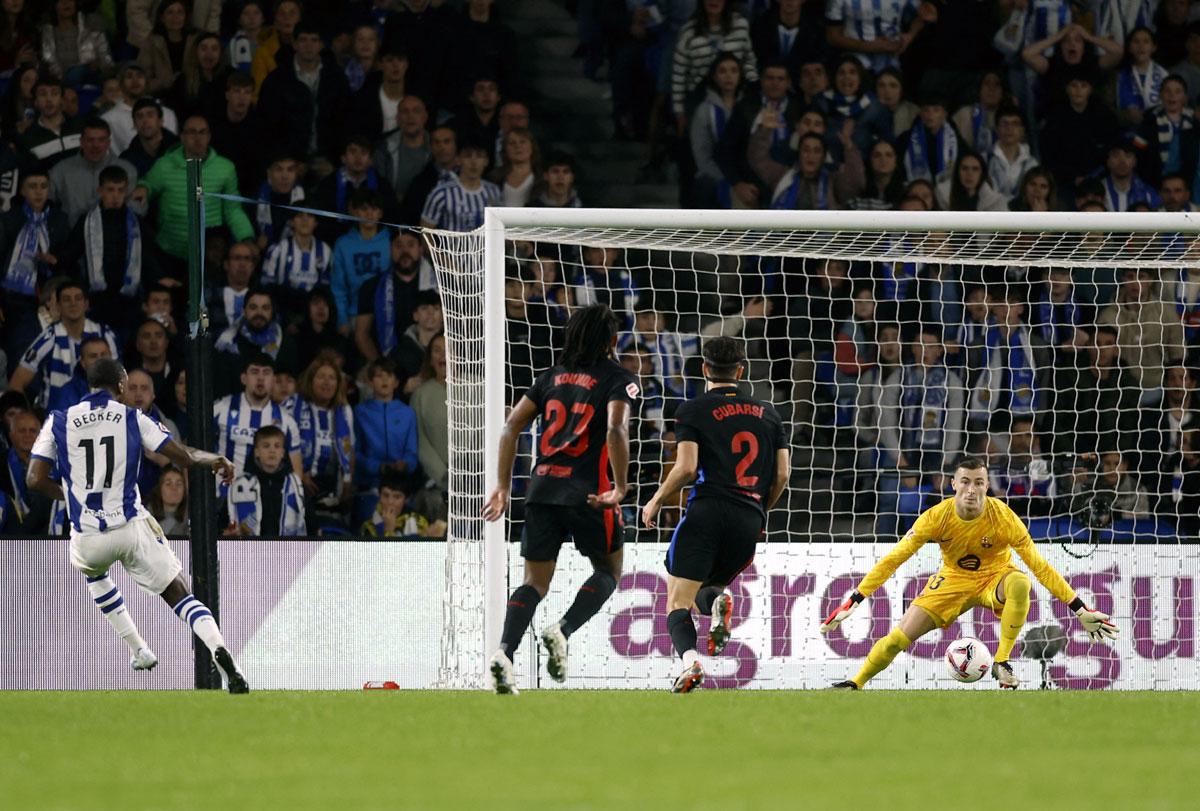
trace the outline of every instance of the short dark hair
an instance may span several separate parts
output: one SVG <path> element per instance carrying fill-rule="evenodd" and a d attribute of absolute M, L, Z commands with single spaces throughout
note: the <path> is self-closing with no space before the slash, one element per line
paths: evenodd
<path fill-rule="evenodd" d="M 273 372 L 276 368 L 275 360 L 268 354 L 264 352 L 256 352 L 246 356 L 242 365 L 243 373 L 253 366 L 262 366 L 271 368 Z"/>
<path fill-rule="evenodd" d="M 324 44 L 324 38 L 320 27 L 313 21 L 307 19 L 302 15 L 300 20 L 296 24 L 293 30 L 293 40 L 304 34 L 314 35 L 321 39 Z"/>
<path fill-rule="evenodd" d="M 576 167 L 576 161 L 569 153 L 559 150 L 554 150 L 549 153 L 544 163 L 545 169 L 548 170 L 553 167 L 560 166 L 566 166 L 573 174 L 578 174 Z"/>
<path fill-rule="evenodd" d="M 719 336 L 708 339 L 704 344 L 702 351 L 703 362 L 711 371 L 710 380 L 717 382 L 732 382 L 736 380 L 736 372 L 746 360 L 745 350 L 742 342 L 727 336 Z"/>
<path fill-rule="evenodd" d="M 128 184 L 129 180 L 128 173 L 120 165 L 114 164 L 103 168 L 98 175 L 98 184 L 103 185 L 107 183 L 119 183 Z"/>
<path fill-rule="evenodd" d="M 364 150 L 369 153 L 372 151 L 373 145 L 371 139 L 361 133 L 353 133 L 346 138 L 342 150 L 343 154 L 351 146 L 356 146 Z"/>
<path fill-rule="evenodd" d="M 1163 174 L 1160 183 L 1160 188 L 1169 180 L 1178 180 L 1183 183 L 1188 190 L 1190 190 L 1192 185 L 1188 178 L 1182 172 L 1169 172 Z"/>
<path fill-rule="evenodd" d="M 380 193 L 364 186 L 352 192 L 347 203 L 347 209 L 361 209 L 367 207 L 372 207 L 383 211 L 383 201 Z"/>
<path fill-rule="evenodd" d="M 43 86 L 56 87 L 60 90 L 60 94 L 64 89 L 64 85 L 62 81 L 50 73 L 40 73 L 34 85 L 33 90 L 35 96 L 38 88 Z"/>
<path fill-rule="evenodd" d="M 386 474 L 381 478 L 380 485 L 380 491 L 384 488 L 403 493 L 407 496 L 407 490 L 402 477 L 395 474 Z"/>
<path fill-rule="evenodd" d="M 230 72 L 226 81 L 226 89 L 243 88 L 253 88 L 255 83 L 253 77 L 239 70 L 235 70 Z"/>
<path fill-rule="evenodd" d="M 971 470 L 986 469 L 987 465 L 981 457 L 970 455 L 965 455 L 960 457 L 955 466 L 955 471 L 962 469 Z"/>
<path fill-rule="evenodd" d="M 132 115 L 136 116 L 137 113 L 144 109 L 151 108 L 155 109 L 161 119 L 164 114 L 163 108 L 160 102 L 155 98 L 148 96 L 143 96 L 135 101 L 132 108 Z"/>
<path fill-rule="evenodd" d="M 283 430 L 279 426 L 273 425 L 266 425 L 257 429 L 254 435 L 253 444 L 256 448 L 261 440 L 273 438 L 277 438 L 284 442 L 286 450 L 286 436 Z"/>
<path fill-rule="evenodd" d="M 67 289 L 77 289 L 82 292 L 86 299 L 88 296 L 88 290 L 82 282 L 73 278 L 67 278 L 59 284 L 55 291 L 55 301 L 61 301 L 63 291 Z"/>
<path fill-rule="evenodd" d="M 97 116 L 93 116 L 86 119 L 82 125 L 81 130 L 100 130 L 111 135 L 111 128 L 107 121 Z"/>
<path fill-rule="evenodd" d="M 368 379 L 372 378 L 377 374 L 381 372 L 387 373 L 399 379 L 396 362 L 386 357 L 378 357 L 368 365 Z"/>
<path fill-rule="evenodd" d="M 414 297 L 413 302 L 416 309 L 422 306 L 436 306 L 440 308 L 443 304 L 439 293 L 435 290 L 426 290 L 418 291 Z"/>
<path fill-rule="evenodd" d="M 87 374 L 87 381 L 90 388 L 97 389 L 117 389 L 120 385 L 122 379 L 127 375 L 123 366 L 119 361 L 109 358 L 102 358 L 93 363 Z"/>
<path fill-rule="evenodd" d="M 458 151 L 460 155 L 470 152 L 480 153 L 486 156 L 489 152 L 488 148 L 483 144 L 475 140 L 463 140 L 458 146 Z"/>

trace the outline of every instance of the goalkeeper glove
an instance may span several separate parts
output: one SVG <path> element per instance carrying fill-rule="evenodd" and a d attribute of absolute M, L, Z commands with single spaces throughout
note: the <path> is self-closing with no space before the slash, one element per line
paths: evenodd
<path fill-rule="evenodd" d="M 825 620 L 820 627 L 821 633 L 827 633 L 838 627 L 842 622 L 849 618 L 853 612 L 863 600 L 864 596 L 857 591 L 853 591 L 842 604 L 837 607 Z"/>
<path fill-rule="evenodd" d="M 1099 642 L 1105 640 L 1115 640 L 1119 634 L 1119 629 L 1111 620 L 1108 614 L 1087 607 L 1080 598 L 1076 598 L 1070 605 L 1087 632 L 1092 642 Z"/>

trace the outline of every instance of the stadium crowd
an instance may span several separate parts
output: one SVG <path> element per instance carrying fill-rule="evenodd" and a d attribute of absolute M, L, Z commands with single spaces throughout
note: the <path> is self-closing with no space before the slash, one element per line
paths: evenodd
<path fill-rule="evenodd" d="M 186 437 L 186 159 L 202 158 L 205 189 L 254 201 L 208 200 L 205 293 L 216 338 L 216 449 L 234 460 L 239 476 L 223 495 L 231 534 L 437 535 L 445 532 L 447 473 L 446 354 L 437 281 L 420 234 L 384 223 L 462 231 L 480 226 L 485 205 L 579 206 L 572 155 L 539 148 L 539 123 L 520 58 L 525 51 L 490 0 L 194 0 L 4 0 L 0 5 L 0 299 L 6 475 L 0 477 L 3 532 L 25 535 L 62 532 L 62 508 L 25 489 L 23 472 L 44 411 L 77 400 L 94 359 L 119 356 L 131 371 L 127 398 Z M 710 273 L 650 273 L 676 263 L 635 251 L 515 244 L 506 281 L 513 391 L 547 363 L 570 305 L 603 300 L 626 318 L 619 359 L 643 379 L 637 476 L 656 481 L 670 452 L 672 410 L 695 386 L 695 356 L 704 335 L 745 335 L 753 348 L 752 373 L 788 411 L 802 442 L 829 427 L 833 457 L 811 463 L 832 471 L 839 506 L 878 512 L 886 530 L 941 493 L 947 455 L 969 447 L 995 460 L 994 485 L 1032 518 L 1093 513 L 1103 526 L 1133 534 L 1200 525 L 1200 444 L 1194 401 L 1200 270 L 1176 273 L 964 268 L 950 263 L 717 262 Z M 729 208 L 1086 211 L 1195 210 L 1200 199 L 1200 10 L 1185 0 L 782 0 L 736 4 L 723 0 L 579 1 L 576 6 L 584 75 L 610 81 L 615 137 L 647 141 L 643 180 L 662 176 L 669 155 L 679 169 L 681 205 Z M 168 532 L 187 530 L 186 478 L 158 461 L 143 466 L 141 487 Z M 296 207 L 349 215 L 357 221 L 312 216 Z"/>

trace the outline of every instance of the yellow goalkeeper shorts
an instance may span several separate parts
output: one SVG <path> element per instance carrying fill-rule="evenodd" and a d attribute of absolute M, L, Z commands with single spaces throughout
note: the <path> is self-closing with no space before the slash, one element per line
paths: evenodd
<path fill-rule="evenodd" d="M 946 627 L 964 613 L 979 605 L 990 609 L 998 616 L 1002 613 L 1004 603 L 996 599 L 996 589 L 1000 582 L 1011 573 L 1021 571 L 1013 565 L 998 572 L 978 574 L 958 571 L 944 568 L 930 577 L 925 587 L 913 603 L 931 616 L 940 628 Z"/>

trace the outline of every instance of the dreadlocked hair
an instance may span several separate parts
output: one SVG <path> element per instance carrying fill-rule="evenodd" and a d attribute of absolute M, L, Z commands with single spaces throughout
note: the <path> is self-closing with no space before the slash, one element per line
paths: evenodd
<path fill-rule="evenodd" d="M 609 307 L 603 304 L 595 304 L 575 310 L 570 317 L 565 328 L 565 336 L 564 347 L 561 358 L 561 365 L 569 369 L 583 368 L 597 364 L 608 358 L 613 340 L 619 330 L 619 321 Z"/>

